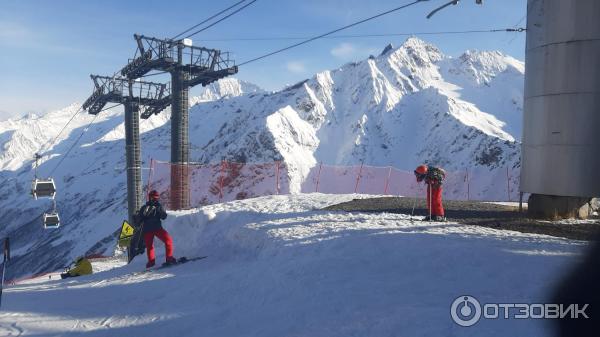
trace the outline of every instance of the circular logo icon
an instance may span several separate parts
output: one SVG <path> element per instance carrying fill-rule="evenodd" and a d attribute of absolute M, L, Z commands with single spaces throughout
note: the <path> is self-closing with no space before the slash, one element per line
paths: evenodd
<path fill-rule="evenodd" d="M 459 325 L 464 327 L 468 327 L 473 325 L 477 323 L 481 317 L 482 312 L 480 303 L 474 297 L 464 295 L 460 296 L 454 300 L 451 306 L 451 315 L 454 322 Z"/>

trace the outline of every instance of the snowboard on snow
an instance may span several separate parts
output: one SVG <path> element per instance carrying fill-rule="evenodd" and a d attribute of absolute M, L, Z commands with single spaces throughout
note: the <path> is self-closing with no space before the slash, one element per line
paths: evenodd
<path fill-rule="evenodd" d="M 195 261 L 207 258 L 207 256 L 199 256 L 197 257 L 193 257 L 189 258 L 185 257 L 181 257 L 177 259 L 177 263 L 173 263 L 169 264 L 165 262 L 161 265 L 157 267 L 152 267 L 145 270 L 148 271 L 153 271 L 171 267 L 176 266 L 187 263 L 188 262 Z"/>

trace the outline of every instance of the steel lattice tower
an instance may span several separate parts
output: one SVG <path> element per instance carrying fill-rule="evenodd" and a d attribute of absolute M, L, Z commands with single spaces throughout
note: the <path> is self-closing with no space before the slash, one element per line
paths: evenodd
<path fill-rule="evenodd" d="M 185 209 L 190 207 L 188 166 L 189 160 L 189 88 L 200 84 L 204 86 L 227 76 L 237 73 L 238 69 L 227 53 L 222 53 L 218 50 L 192 46 L 192 41 L 188 39 L 177 40 L 167 39 L 159 39 L 135 34 L 134 37 L 137 43 L 139 56 L 133 59 L 121 70 L 121 74 L 130 79 L 138 79 L 153 70 L 169 72 L 171 76 L 172 89 L 171 142 L 171 209 Z"/>

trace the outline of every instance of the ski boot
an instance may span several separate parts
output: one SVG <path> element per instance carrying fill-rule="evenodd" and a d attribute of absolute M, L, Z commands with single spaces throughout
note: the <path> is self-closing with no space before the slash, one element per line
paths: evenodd
<path fill-rule="evenodd" d="M 178 260 L 175 258 L 171 256 L 172 257 L 168 257 L 167 256 L 166 261 L 163 265 L 166 266 L 173 265 L 178 263 Z"/>
<path fill-rule="evenodd" d="M 421 221 L 429 221 L 442 222 L 446 222 L 447 220 L 445 216 L 434 215 L 430 216 L 429 215 L 422 219 L 424 220 Z"/>

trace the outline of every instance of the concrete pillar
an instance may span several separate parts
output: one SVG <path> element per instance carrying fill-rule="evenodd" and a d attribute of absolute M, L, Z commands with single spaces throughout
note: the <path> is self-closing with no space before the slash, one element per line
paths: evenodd
<path fill-rule="evenodd" d="M 522 141 L 522 160 L 520 188 L 521 192 L 532 193 L 527 210 L 530 215 L 543 218 L 586 217 L 589 199 L 600 196 L 600 180 L 597 173 L 600 169 L 600 158 L 597 154 L 600 143 L 597 130 L 600 123 L 600 57 L 600 22 L 597 17 L 600 10 L 600 0 L 528 0 L 523 134 Z"/>
<path fill-rule="evenodd" d="M 533 194 L 529 196 L 528 207 L 528 216 L 533 218 L 555 220 L 559 219 L 572 218 L 586 219 L 591 215 L 593 211 L 591 203 L 592 198 L 555 196 L 538 194 Z"/>

